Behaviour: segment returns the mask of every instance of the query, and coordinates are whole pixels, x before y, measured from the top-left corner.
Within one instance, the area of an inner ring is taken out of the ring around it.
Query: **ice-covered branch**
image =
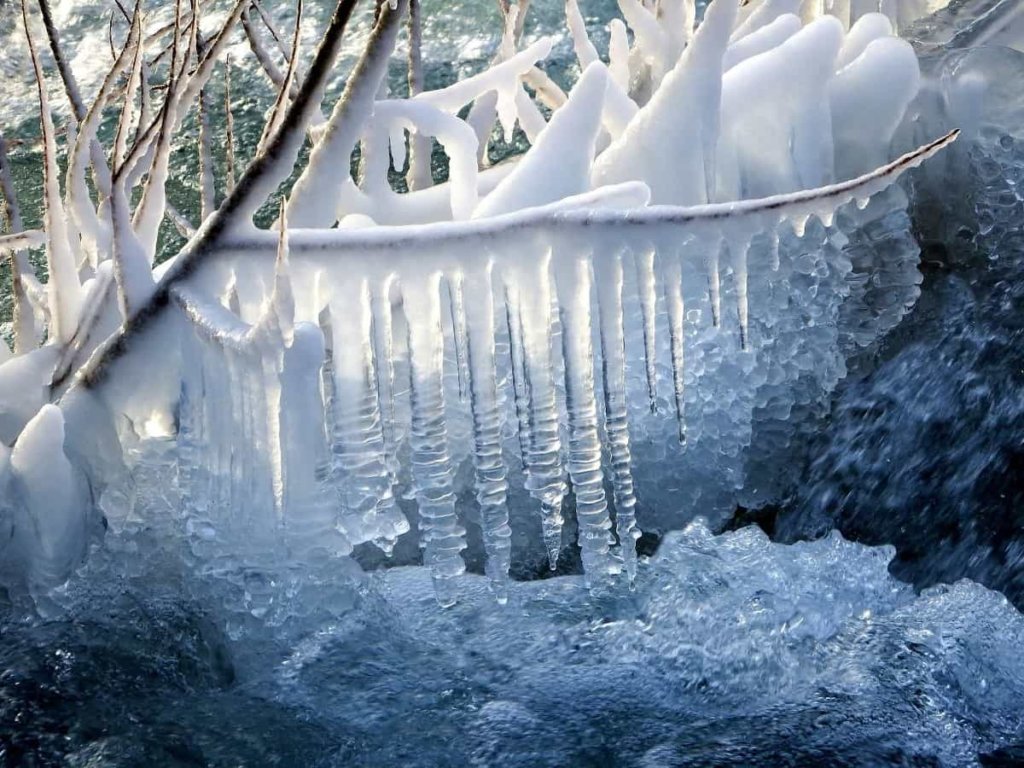
[[[422,249],[496,240],[516,232],[537,231],[561,232],[586,231],[628,236],[629,231],[660,225],[678,228],[682,232],[701,227],[720,228],[736,225],[745,230],[768,229],[785,220],[805,221],[810,215],[827,219],[841,206],[855,200],[865,200],[892,184],[900,175],[917,166],[956,140],[959,130],[953,130],[943,136],[859,177],[825,187],[756,199],[682,207],[660,205],[645,207],[646,197],[636,198],[636,184],[613,187],[607,191],[632,189],[632,203],[608,209],[595,207],[605,192],[600,189],[577,198],[545,206],[467,222],[444,222],[419,226],[383,227],[292,232],[289,244],[292,257],[326,259],[370,253],[415,254]],[[276,251],[276,233],[249,231],[225,239],[221,244],[226,251],[243,251],[253,256],[258,253],[271,258]]]
[[[56,65],[75,119],[80,122],[85,118],[87,110],[74,76],[61,48],[58,31],[53,21],[49,0],[37,0],[52,55]],[[93,166],[94,179],[101,196],[106,196],[110,190],[110,175],[105,162],[103,150],[98,141],[94,141],[89,144]],[[23,9],[27,0],[22,0]]]
[[[321,137],[311,152],[309,163],[295,184],[289,203],[289,219],[295,228],[330,227],[337,221],[340,186],[338,182],[339,168],[346,168],[357,140],[373,112],[373,103],[387,69],[389,59],[394,49],[401,20],[408,7],[408,0],[400,0],[393,9],[390,5],[380,6],[380,16],[370,36],[363,54],[352,73]]]
[[[69,341],[77,324],[81,303],[81,286],[79,282],[76,263],[71,248],[58,177],[59,171],[55,133],[46,90],[45,80],[32,37],[26,0],[22,1],[22,13],[24,26],[35,77],[41,118],[44,152],[43,162],[44,166],[44,219],[47,236],[46,252],[49,281],[47,287],[50,316],[50,337],[61,342]]]

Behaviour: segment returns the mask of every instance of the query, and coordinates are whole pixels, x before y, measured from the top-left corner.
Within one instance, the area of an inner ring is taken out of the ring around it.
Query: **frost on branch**
[[[513,530],[522,530],[552,569],[570,554],[573,527],[586,577],[595,590],[637,573],[638,500],[655,493],[650,467],[684,466],[726,499],[743,487],[743,456],[758,417],[825,400],[845,370],[843,316],[868,316],[891,328],[916,296],[914,283],[869,306],[842,248],[867,226],[900,226],[906,200],[892,182],[955,140],[955,131],[893,161],[892,141],[920,87],[917,61],[888,18],[839,4],[825,17],[790,2],[714,0],[696,28],[690,0],[650,4],[623,0],[605,53],[590,42],[579,3],[566,1],[566,21],[582,73],[567,94],[542,71],[554,41],[521,39],[527,3],[503,6],[504,34],[493,63],[481,73],[437,90],[422,90],[415,1],[384,3],[341,97],[324,123],[322,99],[356,2],[340,1],[310,62],[300,59],[299,19],[289,45],[267,8],[238,0],[218,29],[205,29],[202,9],[177,4],[175,25],[151,32],[140,9],[127,16],[122,46],[93,106],[79,115],[63,195],[45,78],[34,55],[44,140],[45,231],[0,235],[0,250],[16,253],[43,243],[49,270],[44,314],[35,310],[37,278],[17,255],[21,318],[14,350],[0,349],[0,460],[21,514],[44,526],[18,543],[18,576],[33,595],[61,581],[83,549],[95,502],[115,529],[141,513],[130,484],[154,483],[176,498],[190,564],[217,574],[324,566],[370,545],[389,557],[413,528],[441,604],[452,604],[466,550],[478,549],[497,599],[507,595]],[[229,177],[216,179],[206,90],[239,25],[277,93],[253,161],[235,181],[233,130],[227,126]],[[201,111],[199,227],[165,199],[172,150],[191,111]],[[410,97],[381,97],[381,86],[409,13]],[[531,143],[526,153],[492,167],[480,164],[496,120],[507,138],[517,125]],[[163,218],[170,218],[189,241],[169,264],[153,268]],[[293,173],[298,177],[272,230],[258,230],[252,217]],[[96,126],[108,106],[121,112],[111,152],[94,153]],[[448,157],[448,180],[436,184],[424,170],[425,147],[435,138]],[[50,450],[61,480],[46,488],[33,465]],[[407,134],[412,146],[407,193],[394,190],[388,174],[405,166]],[[255,589],[245,610],[265,616],[269,593]],[[47,315],[45,344],[33,349],[35,317]],[[152,458],[159,445],[171,453],[172,471]],[[89,166],[97,179],[110,174],[110,188],[85,182]],[[357,144],[362,158],[358,179],[348,169]],[[307,165],[295,167],[305,141],[313,142]],[[167,87],[154,91],[151,73],[161,72]],[[532,511],[508,500],[526,492]],[[26,37],[37,39],[26,8]]]

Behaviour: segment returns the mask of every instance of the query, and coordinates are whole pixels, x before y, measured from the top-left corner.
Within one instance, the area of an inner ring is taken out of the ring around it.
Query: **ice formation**
[[[567,95],[540,68],[555,41],[521,42],[517,5],[508,6],[504,38],[492,66],[477,76],[402,99],[384,93],[383,78],[414,0],[380,3],[367,46],[328,118],[320,106],[355,1],[340,0],[314,56],[302,65],[298,30],[279,65],[261,41],[248,0],[237,0],[216,32],[202,29],[200,9],[178,3],[175,22],[161,34],[150,33],[140,8],[125,14],[121,49],[90,110],[74,108],[67,179],[62,197],[55,134],[31,11],[23,14],[38,86],[45,154],[45,233],[16,231],[0,240],[17,276],[15,349],[2,349],[0,417],[4,482],[15,486],[13,518],[31,521],[7,547],[23,565],[7,581],[35,592],[64,578],[99,514],[116,529],[140,514],[130,491],[147,478],[174,493],[191,560],[211,572],[271,570],[339,558],[368,542],[388,553],[411,526],[404,500],[414,498],[418,539],[440,603],[454,603],[469,537],[459,469],[468,458],[487,575],[500,600],[508,592],[510,539],[520,522],[507,503],[518,473],[536,508],[543,551],[555,567],[572,510],[586,579],[598,591],[620,572],[636,576],[637,504],[657,460],[682,455],[710,479],[686,493],[736,492],[757,411],[783,421],[793,406],[822,403],[843,372],[843,343],[866,343],[899,319],[916,295],[913,246],[897,254],[905,279],[881,301],[864,302],[869,288],[845,278],[856,269],[844,247],[906,236],[905,198],[892,182],[955,140],[955,130],[894,159],[891,142],[919,88],[918,60],[887,18],[858,3],[833,3],[829,15],[782,2],[714,0],[695,29],[693,1],[620,2],[633,42],[613,23],[609,65],[602,61],[572,0],[565,11],[582,73]],[[236,181],[232,172],[217,208],[207,123],[202,140],[201,220],[194,223],[168,205],[165,192],[172,142],[190,111],[199,108],[236,23],[243,25],[256,56],[280,89],[255,159]],[[522,156],[493,166],[479,162],[496,121],[507,138],[518,125],[532,145]],[[314,145],[270,231],[254,227],[253,216],[291,175],[307,135]],[[122,84],[126,88],[112,152],[95,151],[99,118]],[[189,236],[172,261],[154,268],[159,225],[166,217]],[[427,185],[422,164],[429,138],[448,156],[448,180]],[[42,286],[18,251],[44,241],[49,280]],[[149,78],[156,67],[167,78],[163,104],[152,105]],[[51,52],[70,95],[77,89],[53,34]],[[30,464],[48,450],[57,454],[46,484]],[[397,192],[388,178],[409,160],[409,192]],[[358,144],[359,174],[348,171]]]

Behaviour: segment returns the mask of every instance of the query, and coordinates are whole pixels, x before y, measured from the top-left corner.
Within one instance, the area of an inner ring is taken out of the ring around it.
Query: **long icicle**
[[[520,320],[522,327],[524,370],[528,393],[529,435],[526,487],[540,504],[543,535],[551,569],[556,570],[561,548],[563,521],[562,509],[566,486],[561,457],[561,445],[554,373],[552,369],[552,304],[550,270],[550,251],[539,245],[543,250],[535,255],[515,254],[523,262],[515,266],[512,279],[519,283]]]
[[[592,282],[589,254],[574,246],[556,245],[554,263],[561,327],[561,335],[565,373],[566,406],[568,417],[568,469],[576,502],[576,516],[578,524],[578,540],[586,578],[592,589],[603,585],[609,576],[620,570],[609,549],[611,523],[610,514],[604,488],[594,375],[594,358],[591,329],[591,296]]]
[[[424,563],[431,569],[437,601],[444,607],[456,603],[455,578],[466,570],[460,553],[466,547],[465,532],[456,515],[452,465],[450,460],[444,410],[443,375],[443,341],[441,325],[440,273],[430,273],[413,286],[404,286],[403,297],[408,329],[411,411],[410,441],[412,472],[419,510],[421,543],[424,549]]]
[[[631,583],[636,576],[636,542],[640,534],[636,524],[636,501],[632,474],[628,411],[625,377],[625,345],[622,296],[623,274],[621,254],[616,250],[610,248],[595,254],[595,278],[598,286],[603,385],[605,404],[605,430],[609,451],[616,517],[616,530],[620,543],[620,550],[626,572]]]
[[[367,343],[373,333],[370,290],[367,281],[352,280],[349,284],[337,287],[331,303],[331,325],[333,336],[333,444],[337,473],[335,481],[342,499],[342,525],[352,542],[373,541],[388,555],[399,537],[408,530],[408,523],[395,505],[381,421],[373,345]]]
[[[511,533],[507,503],[507,476],[502,454],[502,422],[498,398],[495,353],[495,323],[491,265],[474,265],[465,275],[464,287],[474,299],[466,304],[468,361],[473,429],[476,498],[480,507],[481,528],[486,557],[485,570],[493,592],[500,603],[506,602],[508,597],[508,583],[511,555]]]
[[[524,472],[528,472],[528,463],[530,439],[529,404],[529,394],[526,379],[523,345],[522,325],[518,286],[506,283],[504,294],[504,304],[506,311],[506,324],[509,336],[509,347],[513,393],[513,399],[517,420],[517,432],[520,448],[520,456]]]
[[[656,250],[652,247],[643,247],[636,255],[636,265],[637,283],[642,317],[645,369],[650,410],[654,414],[657,410],[657,358],[656,323],[656,309],[657,295],[654,262]]]
[[[685,311],[682,287],[681,255],[666,248],[659,253],[659,259],[662,264],[662,280],[665,304],[668,323],[674,400],[679,442],[684,444],[686,439],[685,416],[684,343],[684,323]]]

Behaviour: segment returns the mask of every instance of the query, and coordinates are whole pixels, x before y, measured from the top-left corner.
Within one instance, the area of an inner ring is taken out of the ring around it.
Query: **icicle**
[[[306,548],[343,554],[352,547],[336,527],[335,505],[324,494],[324,481],[328,471],[329,456],[324,426],[324,404],[321,393],[320,377],[325,355],[325,340],[321,329],[312,323],[300,322],[295,326],[293,343],[284,354],[280,424],[283,458],[284,499],[285,525],[291,537],[301,542]]]
[[[551,355],[551,308],[550,251],[545,250],[532,254],[517,253],[515,258],[520,262],[516,267],[510,267],[510,279],[519,285],[518,299],[523,345],[524,370],[528,394],[529,436],[526,488],[541,504],[542,529],[551,569],[556,569],[560,550],[563,521],[562,508],[566,487],[562,464],[558,413]]]
[[[366,281],[357,278],[335,288],[331,302],[332,358],[334,372],[332,410],[334,428],[332,437],[336,466],[336,483],[341,497],[342,525],[352,543],[371,540],[388,555],[399,537],[408,530],[408,522],[395,506],[385,449],[378,397],[378,385],[374,365],[372,326],[369,287]]]
[[[178,489],[189,528],[202,525],[200,521],[208,509],[208,499],[203,492],[202,480],[207,464],[203,414],[203,370],[200,344],[191,328],[185,328],[181,335],[182,351],[181,358],[188,363],[183,365],[178,410],[178,427],[176,440]]]
[[[465,401],[469,393],[469,387],[468,380],[469,376],[468,367],[466,303],[464,297],[464,277],[459,271],[447,275],[445,279],[449,304],[450,321],[453,329],[453,346],[455,351],[460,400]]]
[[[711,307],[712,319],[712,325],[717,328],[721,325],[721,303],[720,266],[720,254],[725,242],[717,237],[712,238],[710,244],[706,244],[705,267],[708,285],[708,294]]]
[[[591,278],[589,254],[567,245],[557,244],[554,259],[563,355],[565,367],[566,406],[568,417],[568,470],[576,503],[579,542],[585,575],[589,584],[595,588],[605,583],[608,577],[620,570],[609,549],[611,519],[604,491],[594,378],[594,357],[591,340]]]
[[[506,603],[511,553],[511,530],[508,517],[506,472],[502,454],[502,422],[497,393],[497,374],[495,360],[495,321],[490,264],[476,265],[466,271],[463,287],[474,299],[466,304],[467,345],[473,431],[476,498],[480,507],[481,528],[486,556],[485,570],[492,590],[500,603]]]
[[[772,271],[777,271],[780,267],[780,240],[777,227],[772,226],[768,231],[770,258],[770,262]]]
[[[419,510],[421,543],[424,548],[424,563],[431,568],[436,597],[441,606],[450,606],[456,602],[454,578],[465,572],[465,566],[460,553],[466,547],[465,532],[456,515],[451,461],[449,457],[444,409],[443,378],[443,341],[441,328],[440,275],[435,272],[426,275],[414,285],[403,286],[403,303],[407,320],[411,393],[411,425],[410,440],[412,473]]]
[[[625,367],[626,363],[622,297],[623,271],[621,256],[617,249],[606,247],[595,253],[594,263],[595,279],[598,290],[603,385],[605,405],[605,431],[608,445],[616,514],[616,532],[619,538],[621,557],[631,584],[636,575],[636,542],[640,534],[636,527],[635,508],[636,504],[631,467],[628,409],[625,380]]]
[[[514,402],[518,426],[517,433],[520,446],[520,455],[524,471],[527,472],[530,440],[529,405],[529,393],[526,380],[524,346],[518,285],[505,283],[504,302],[506,310],[506,323],[509,335],[509,345]]]
[[[749,319],[748,296],[748,254],[753,233],[740,229],[725,233],[725,242],[729,252],[732,266],[734,289],[736,295],[740,342],[741,349],[745,351],[749,349]]]
[[[798,238],[802,238],[805,234],[807,223],[810,218],[808,214],[802,213],[795,215],[789,219],[794,232]]]
[[[656,283],[654,265],[655,251],[654,247],[645,247],[637,252],[636,259],[637,282],[643,325],[645,367],[650,410],[654,414],[657,409],[657,360],[656,331]]]
[[[674,401],[678,428],[678,437],[681,444],[686,442],[685,417],[684,364],[684,319],[685,315],[682,288],[681,258],[679,253],[673,252],[665,248],[660,251],[659,259],[662,264],[662,279],[669,332]]]
[[[376,284],[373,289],[371,301],[372,324],[374,339],[374,355],[376,362],[377,386],[386,456],[389,469],[392,475],[392,485],[398,468],[395,405],[395,388],[392,308],[390,295],[393,279],[388,277]]]

